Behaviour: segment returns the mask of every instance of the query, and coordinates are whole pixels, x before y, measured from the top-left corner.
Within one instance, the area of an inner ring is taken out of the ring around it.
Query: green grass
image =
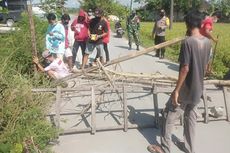
[[[215,36],[219,35],[219,39],[216,51],[216,55],[213,66],[213,69],[215,73],[214,77],[217,78],[222,78],[229,69],[230,67],[230,24],[224,23],[215,23],[214,26],[213,35]],[[141,44],[142,46],[147,48],[154,45],[154,41],[152,37],[151,36],[154,23],[152,22],[141,22],[140,36]],[[185,36],[186,28],[185,24],[181,22],[179,23],[174,23],[173,25],[173,29],[171,30],[168,29],[166,33],[166,40],[170,40],[178,37],[182,37]],[[176,44],[178,45],[171,46],[166,48],[166,58],[167,58],[175,62],[177,62],[179,53],[180,44]],[[114,29],[114,24],[115,23],[111,22],[111,27],[113,31]],[[124,21],[122,22],[122,26],[125,30],[125,22]],[[213,42],[213,47],[214,49],[215,45]],[[126,32],[125,37],[127,37],[127,33]]]

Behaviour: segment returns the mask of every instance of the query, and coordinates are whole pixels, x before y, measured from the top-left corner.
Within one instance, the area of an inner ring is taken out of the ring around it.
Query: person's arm
[[[64,40],[65,36],[65,31],[64,26],[60,24],[61,25],[55,25],[59,27],[54,27],[56,28],[53,33],[53,36],[58,39],[61,40],[65,41]]]
[[[186,40],[183,43],[182,41],[181,48],[179,58],[180,67],[178,79],[176,86],[171,96],[173,105],[176,106],[180,105],[178,100],[179,94],[179,93],[184,82],[186,78],[189,71],[189,66],[191,58],[191,53],[189,47],[190,49],[189,45]]]
[[[71,25],[71,30],[75,32],[76,31],[76,27],[75,27],[77,23],[77,19],[75,19]]]
[[[40,71],[45,72],[44,68],[42,66],[39,62],[38,58],[36,56],[35,58],[34,56],[33,61],[37,66]]]
[[[105,20],[103,20],[104,24],[103,22],[104,27],[103,25],[104,29],[103,30],[103,34],[97,36],[97,40],[98,39],[105,37],[107,34],[108,36],[108,26]]]
[[[215,42],[219,41],[217,40],[219,39],[214,38],[211,33],[210,29],[206,28],[205,31],[207,37]]]
[[[140,19],[137,15],[136,18],[137,22],[136,20],[137,24],[137,29],[139,32],[140,28]]]
[[[152,34],[152,38],[154,38],[156,33],[157,21],[155,21],[155,23],[153,27]]]
[[[177,82],[176,87],[173,92],[172,95],[172,101],[174,106],[176,106],[180,105],[178,101],[179,91],[180,91],[183,84],[186,78],[189,71],[189,66],[187,65],[183,65],[180,70],[179,73],[178,81]]]

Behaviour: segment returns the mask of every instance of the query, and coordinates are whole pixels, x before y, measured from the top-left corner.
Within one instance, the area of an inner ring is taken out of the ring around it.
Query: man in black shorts
[[[82,69],[84,69],[86,64],[88,60],[89,55],[93,52],[95,47],[98,53],[100,58],[100,62],[103,63],[104,63],[104,59],[103,42],[103,37],[105,37],[107,35],[108,31],[108,29],[106,21],[102,18],[103,14],[103,11],[100,9],[96,9],[95,12],[95,18],[91,19],[89,25],[89,33],[90,37],[87,43],[87,48],[86,50],[83,58]]]
[[[154,145],[149,145],[147,148],[149,152],[154,153],[170,153],[170,146],[173,126],[174,126],[176,120],[182,115],[184,115],[184,152],[189,153],[195,153],[195,147],[194,143],[195,139],[195,135],[197,114],[197,105],[199,104],[203,89],[203,79],[206,71],[210,53],[211,47],[211,43],[209,39],[201,35],[199,30],[201,26],[202,16],[201,12],[195,11],[190,11],[185,17],[185,21],[187,29],[187,35],[186,39],[182,42],[181,47],[179,59],[180,64],[178,81],[177,82],[176,87],[167,103],[162,116],[163,120],[163,124],[161,130],[162,134],[160,146]]]

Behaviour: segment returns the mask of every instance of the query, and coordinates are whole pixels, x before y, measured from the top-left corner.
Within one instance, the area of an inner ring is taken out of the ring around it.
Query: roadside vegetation
[[[47,94],[35,94],[30,90],[35,87],[49,86],[50,84],[44,76],[34,75],[33,72],[31,43],[29,25],[27,16],[23,14],[23,18],[17,25],[18,30],[5,34],[0,34],[0,44],[1,48],[0,55],[0,60],[1,64],[0,71],[0,153],[20,153],[24,152],[31,153],[35,153],[41,151],[48,152],[47,148],[48,142],[56,137],[57,130],[50,124],[46,118],[46,115],[51,104],[52,96]],[[47,26],[47,23],[34,17],[35,21],[38,51],[42,51],[44,46],[44,38]]]
[[[218,79],[222,79],[225,74],[229,71],[230,65],[230,54],[229,50],[230,46],[230,33],[227,31],[230,31],[230,24],[228,23],[216,23],[214,26],[214,30],[213,32],[214,36],[220,35],[219,36],[219,40],[217,45],[216,54],[216,55],[213,66],[214,73],[213,77]],[[154,24],[153,22],[141,22],[140,34],[140,38],[142,46],[146,48],[154,45],[154,40],[151,35]],[[184,23],[180,22],[177,22],[173,24],[173,29],[171,30],[168,29],[166,33],[166,40],[170,40],[176,38],[185,36],[186,28]],[[180,44],[179,44],[166,48],[166,58],[167,58],[175,62],[179,61],[178,60],[179,52],[180,48]],[[122,22],[122,26],[125,30],[126,28],[124,19]],[[114,30],[114,22],[111,22],[111,29]],[[213,43],[213,50],[215,47],[215,43]],[[127,37],[127,31],[124,36]]]

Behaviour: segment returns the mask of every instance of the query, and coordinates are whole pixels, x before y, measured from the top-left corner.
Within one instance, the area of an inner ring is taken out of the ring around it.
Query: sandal
[[[149,145],[147,148],[148,151],[152,153],[164,153],[164,152],[160,146],[154,145]]]

